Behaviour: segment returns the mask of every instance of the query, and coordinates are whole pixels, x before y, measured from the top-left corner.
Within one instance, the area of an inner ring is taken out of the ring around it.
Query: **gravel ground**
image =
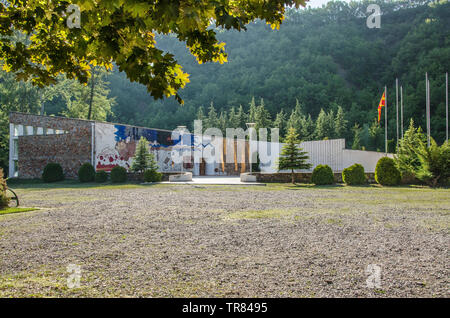
[[[24,206],[40,207],[38,211],[0,216],[0,296],[50,297],[201,297],[449,297],[449,257],[450,189],[355,187],[338,187],[324,188],[273,186],[265,187],[158,185],[129,187],[38,189],[18,189]],[[80,265],[81,271],[80,287],[67,288],[68,264]],[[371,273],[365,271],[371,263],[381,267],[380,285],[369,289],[366,282]]]

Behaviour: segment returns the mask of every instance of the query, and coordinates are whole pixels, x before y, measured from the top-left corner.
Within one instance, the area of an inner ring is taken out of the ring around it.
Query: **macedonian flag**
[[[378,122],[380,122],[381,117],[381,113],[382,107],[383,107],[387,106],[385,104],[385,93],[384,91],[378,107]]]

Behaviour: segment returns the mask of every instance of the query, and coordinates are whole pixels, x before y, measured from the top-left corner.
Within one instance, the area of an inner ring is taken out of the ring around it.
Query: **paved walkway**
[[[241,182],[240,177],[220,176],[193,176],[192,181],[184,182],[162,182],[160,183],[181,184],[206,185],[230,185],[261,186],[265,186],[265,183],[253,182]]]

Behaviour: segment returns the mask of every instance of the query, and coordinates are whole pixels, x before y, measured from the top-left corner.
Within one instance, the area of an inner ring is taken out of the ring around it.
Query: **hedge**
[[[363,166],[359,164],[355,164],[345,169],[344,169],[342,173],[342,178],[344,182],[348,185],[356,185],[365,184],[367,181]]]
[[[95,179],[95,170],[93,166],[89,163],[85,163],[79,168],[78,173],[78,177],[80,182],[93,182]]]
[[[47,183],[60,181],[64,180],[64,175],[63,170],[60,164],[56,163],[48,163],[44,168],[42,175],[42,177],[43,181]]]
[[[375,181],[382,185],[391,186],[399,184],[401,180],[401,174],[397,167],[396,168],[395,162],[392,158],[386,157],[382,157],[377,163],[375,171]]]
[[[333,184],[334,182],[334,175],[332,169],[327,165],[319,165],[314,168],[311,178],[311,182],[316,185],[326,185]]]
[[[123,183],[127,181],[127,170],[123,167],[119,166],[115,166],[111,171],[111,176],[110,174],[111,182],[114,183]]]

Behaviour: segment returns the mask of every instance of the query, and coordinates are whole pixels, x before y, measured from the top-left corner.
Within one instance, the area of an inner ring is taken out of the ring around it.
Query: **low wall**
[[[273,183],[291,183],[291,173],[253,173],[256,177],[256,182]],[[312,173],[295,173],[295,182],[300,183],[310,183]],[[369,183],[375,183],[375,178],[374,173],[366,173],[366,176]],[[336,183],[342,183],[342,173],[334,173],[334,178]]]

